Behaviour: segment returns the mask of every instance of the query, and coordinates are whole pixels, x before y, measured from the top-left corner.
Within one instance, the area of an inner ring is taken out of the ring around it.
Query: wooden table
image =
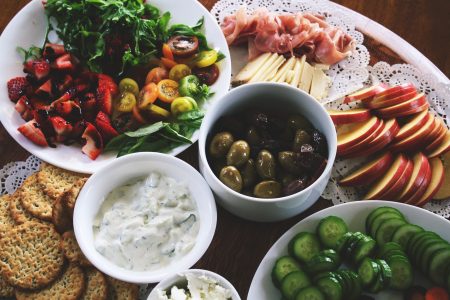
[[[258,223],[246,221],[235,217],[222,209],[218,208],[218,223],[215,237],[209,249],[195,267],[208,269],[218,273],[229,279],[239,292],[242,298],[246,297],[252,278],[260,262],[270,247],[286,230],[305,217],[321,209],[329,206],[331,202],[320,200],[310,209],[301,215],[283,222],[273,223]],[[355,10],[387,27],[408,41],[426,56],[442,70],[446,76],[450,77],[450,8],[450,1],[446,0],[334,0],[338,3]],[[16,143],[7,133],[4,128],[0,125],[0,167],[11,161],[24,160],[30,155]],[[30,0],[3,0],[0,18],[0,33],[11,19]],[[371,63],[383,60],[393,63],[402,62],[396,54],[368,38],[365,46],[372,50],[376,50],[376,54],[372,57]],[[179,157],[197,167],[197,143]],[[200,0],[209,10],[217,0]]]

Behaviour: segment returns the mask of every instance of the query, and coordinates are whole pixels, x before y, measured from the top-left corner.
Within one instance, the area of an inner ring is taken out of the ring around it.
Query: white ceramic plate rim
[[[279,299],[281,295],[272,283],[270,274],[275,260],[279,257],[287,254],[287,245],[291,238],[297,233],[309,229],[303,228],[313,222],[315,226],[321,218],[331,215],[341,216],[344,214],[354,213],[354,218],[362,222],[370,211],[376,207],[385,206],[390,206],[399,209],[412,223],[422,226],[427,230],[432,230],[439,234],[448,241],[450,240],[450,222],[445,219],[426,210],[413,206],[401,203],[376,200],[363,200],[356,202],[351,202],[327,208],[313,214],[302,220],[292,227],[276,241],[264,257],[259,266],[252,280],[249,290],[247,299],[269,300],[274,299]],[[386,296],[390,299],[401,299],[401,293],[391,292],[384,292],[384,294],[378,296],[377,299],[387,299]],[[350,230],[354,230],[345,217],[342,219],[346,220]]]
[[[11,78],[24,75],[22,71],[22,59],[15,49],[19,46],[26,48],[32,45],[42,45],[44,37],[46,20],[41,0],[33,0],[22,9],[9,23],[0,37],[0,47],[2,51],[0,58],[0,104],[0,120],[7,131],[13,138],[18,143],[25,149],[45,161],[62,168],[77,172],[91,174],[115,158],[115,154],[110,153],[102,154],[94,162],[81,152],[81,146],[76,145],[72,146],[58,145],[58,149],[39,147],[20,134],[16,129],[24,122],[14,108],[14,104],[8,98],[6,83]],[[183,0],[183,6],[176,0],[152,0],[152,4],[164,11],[172,11],[172,23],[181,23],[193,25],[203,16],[205,17],[205,33],[211,47],[219,49],[226,57],[220,64],[221,74],[217,82],[212,87],[212,91],[216,93],[208,102],[212,104],[228,91],[231,79],[231,62],[228,46],[220,28],[211,14],[197,0]],[[173,149],[168,155],[177,155],[192,145],[187,144]],[[193,143],[198,140],[199,131],[198,129],[192,138]],[[206,111],[209,105],[205,104]]]

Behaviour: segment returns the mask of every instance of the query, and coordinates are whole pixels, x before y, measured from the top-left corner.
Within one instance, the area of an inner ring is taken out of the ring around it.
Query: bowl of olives
[[[232,213],[243,218],[256,221],[277,221],[286,219],[304,211],[317,201],[328,182],[336,155],[337,139],[333,122],[326,111],[319,102],[307,94],[286,84],[268,83],[256,83],[236,88],[223,97],[209,109],[200,129],[199,148],[200,170],[215,194],[219,204]]]

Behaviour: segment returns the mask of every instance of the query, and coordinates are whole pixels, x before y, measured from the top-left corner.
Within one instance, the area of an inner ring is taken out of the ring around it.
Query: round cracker
[[[2,276],[0,276],[0,297],[13,297],[15,293],[15,291],[13,287],[6,282]]]
[[[46,300],[50,299],[69,300],[74,300],[79,299],[84,291],[85,287],[85,279],[83,271],[77,265],[70,264],[63,274],[56,281],[46,288],[38,291],[16,291],[16,299],[21,300]]]
[[[86,280],[87,281],[86,286],[85,292],[81,298],[83,300],[106,300],[108,296],[108,283],[105,276],[101,272],[94,268],[89,268],[85,270]]]
[[[11,216],[10,210],[11,196],[6,194],[1,196],[0,197],[0,226],[4,227],[2,226],[10,227],[15,225],[15,221],[14,220]]]
[[[51,221],[52,217],[52,209],[53,199],[46,195],[43,191],[37,179],[37,172],[26,179],[24,183],[20,189],[20,198],[22,206],[27,212],[37,218],[42,219],[47,221]]]
[[[115,300],[137,300],[139,296],[139,286],[135,284],[124,282],[108,276],[107,279],[109,287],[109,295],[108,299]]]
[[[81,250],[77,242],[75,235],[73,231],[66,231],[62,236],[60,244],[60,248],[69,262],[83,266],[91,266],[91,264],[84,255]]]
[[[6,281],[10,284],[15,287],[32,290],[42,288],[48,285],[58,277],[64,265],[64,256],[58,247],[62,237],[56,231],[52,225],[35,222],[28,222],[14,227],[0,238],[0,271]]]
[[[52,222],[57,230],[58,232],[63,233],[72,229],[73,225],[72,217],[65,205],[63,203],[63,197],[59,197],[53,204],[52,215]]]
[[[22,224],[28,222],[38,222],[42,223],[45,222],[41,220],[37,218],[36,218],[27,212],[23,207],[21,202],[20,189],[20,187],[15,193],[11,195],[10,202],[10,214],[12,218],[15,222],[17,224]]]
[[[55,200],[60,196],[67,190],[71,188],[74,183],[79,179],[83,177],[81,174],[79,174],[63,170],[47,163],[43,163],[40,170],[37,174],[38,181],[41,184],[44,191],[47,195]]]
[[[65,205],[71,216],[73,216],[74,207],[75,207],[76,200],[82,188],[86,182],[88,178],[82,178],[78,180],[77,180],[71,188],[63,194],[62,198],[64,199],[62,201],[64,205]]]

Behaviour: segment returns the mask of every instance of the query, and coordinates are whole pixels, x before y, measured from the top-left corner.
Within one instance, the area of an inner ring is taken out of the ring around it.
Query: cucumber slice
[[[420,243],[421,240],[428,237],[438,237],[438,235],[433,232],[429,231],[423,231],[425,232],[420,232],[413,235],[413,236],[408,243],[407,250],[406,252],[410,258],[414,256],[414,250],[417,244]],[[414,260],[413,259],[414,264],[415,264],[419,263],[417,262]]]
[[[406,249],[406,246],[409,240],[414,233],[421,232],[425,230],[421,227],[413,224],[405,224],[401,226],[394,232],[394,233],[392,237],[392,241],[397,243],[403,248],[401,249]]]
[[[334,276],[330,276],[328,277],[324,277],[315,282],[316,285],[321,291],[324,294],[326,299],[331,300],[338,300],[342,299],[342,288],[340,283],[338,279],[337,280]]]
[[[402,249],[400,245],[398,243],[394,242],[388,242],[381,246],[378,252],[378,256],[382,258],[386,256],[386,252],[387,253],[392,250],[398,250],[402,251]]]
[[[338,217],[334,216],[328,216],[320,221],[317,227],[317,234],[322,244],[326,247],[335,249],[339,240],[344,234],[348,232],[348,228],[344,220]]]
[[[375,261],[379,264],[382,276],[384,280],[384,287],[388,287],[390,284],[390,283],[392,276],[392,272],[389,266],[385,260],[382,260],[378,259]]]
[[[343,299],[348,299],[351,294],[352,286],[353,286],[352,279],[346,270],[340,270],[336,272],[341,278],[341,285],[343,289],[343,295],[344,295]]]
[[[370,230],[370,236],[374,238],[376,241],[376,233],[381,225],[385,222],[390,219],[397,219],[405,221],[403,216],[396,213],[390,212],[389,212],[378,215],[369,226]]]
[[[281,283],[280,289],[283,296],[284,297],[288,300],[294,300],[296,295],[297,295],[300,290],[311,285],[311,283],[308,276],[304,272],[300,271],[295,271],[290,273],[284,277]]]
[[[370,233],[370,228],[373,221],[376,217],[382,214],[387,213],[395,213],[403,217],[403,214],[398,210],[394,208],[390,207],[383,206],[375,209],[370,213],[366,219],[366,231],[369,235]]]
[[[324,300],[326,299],[323,293],[316,287],[310,286],[311,287],[307,287],[301,290],[300,291],[295,298],[295,300]]]
[[[430,247],[426,249],[425,250],[422,256],[418,265],[423,273],[426,273],[429,265],[430,265],[432,259],[437,251],[448,248],[449,244],[443,240],[442,241],[442,242],[428,246]]]
[[[434,237],[429,237],[421,240],[421,242],[416,244],[416,245],[412,251],[413,253],[411,260],[415,262],[418,267],[420,267],[422,263],[422,258],[425,251],[427,249],[434,244],[438,244],[443,242],[444,241],[440,238]]]
[[[358,269],[358,274],[361,280],[362,285],[365,287],[375,284],[373,283],[376,281],[380,271],[380,268],[378,264],[373,260],[369,258],[365,258],[361,263]]]
[[[429,265],[427,274],[432,281],[439,285],[445,285],[445,273],[446,269],[450,263],[450,245],[449,247],[436,251],[431,260]]]
[[[313,275],[313,276],[323,272],[332,271],[336,270],[339,266],[330,258],[326,256],[320,255],[316,255],[306,264],[306,268],[309,274]]]
[[[343,249],[343,257],[346,259],[351,260],[353,253],[354,250],[358,244],[360,240],[364,239],[365,235],[363,233],[359,232],[354,232],[347,242]]]
[[[358,274],[352,271],[348,271],[350,276],[352,280],[352,291],[349,298],[352,299],[359,299],[360,296],[362,292],[362,286],[361,281]]]
[[[398,228],[406,223],[407,222],[403,219],[386,219],[378,228],[376,231],[376,236],[375,240],[376,240],[379,246],[381,246],[386,243],[392,240],[392,237],[394,233]]]
[[[357,265],[365,258],[371,255],[374,251],[376,246],[376,242],[371,237],[364,235],[358,242],[356,246],[353,250],[352,253],[352,260],[355,265]]]
[[[354,235],[353,234],[352,232],[348,232],[342,236],[338,241],[337,243],[336,250],[339,254],[342,254],[343,252],[343,250],[349,239],[350,238]]]
[[[340,256],[335,250],[331,249],[328,249],[320,251],[318,255],[320,255],[328,257],[333,260],[338,267],[341,263],[342,262]]]
[[[299,271],[301,270],[299,265],[295,259],[289,256],[284,256],[277,259],[272,270],[272,279],[274,283],[277,287],[279,287],[283,278],[290,273],[295,271]]]
[[[320,244],[318,238],[314,234],[307,232],[301,232],[294,237],[290,242],[288,247],[290,255],[294,257],[301,262],[307,262],[320,251]]]
[[[401,250],[395,249],[393,250],[387,251],[385,255],[384,256],[380,256],[380,258],[387,261],[390,257],[395,256],[399,256],[407,258],[407,256],[405,252]]]
[[[407,258],[400,256],[396,255],[389,258],[387,262],[390,268],[392,273],[392,277],[390,283],[391,288],[399,290],[403,290],[407,289],[412,286],[413,282],[413,270],[411,264]]]
[[[316,282],[322,278],[329,277],[334,277],[335,279],[340,280],[339,279],[336,272],[331,272],[327,271],[329,272],[324,272],[316,274],[313,278],[313,282],[315,283]]]

